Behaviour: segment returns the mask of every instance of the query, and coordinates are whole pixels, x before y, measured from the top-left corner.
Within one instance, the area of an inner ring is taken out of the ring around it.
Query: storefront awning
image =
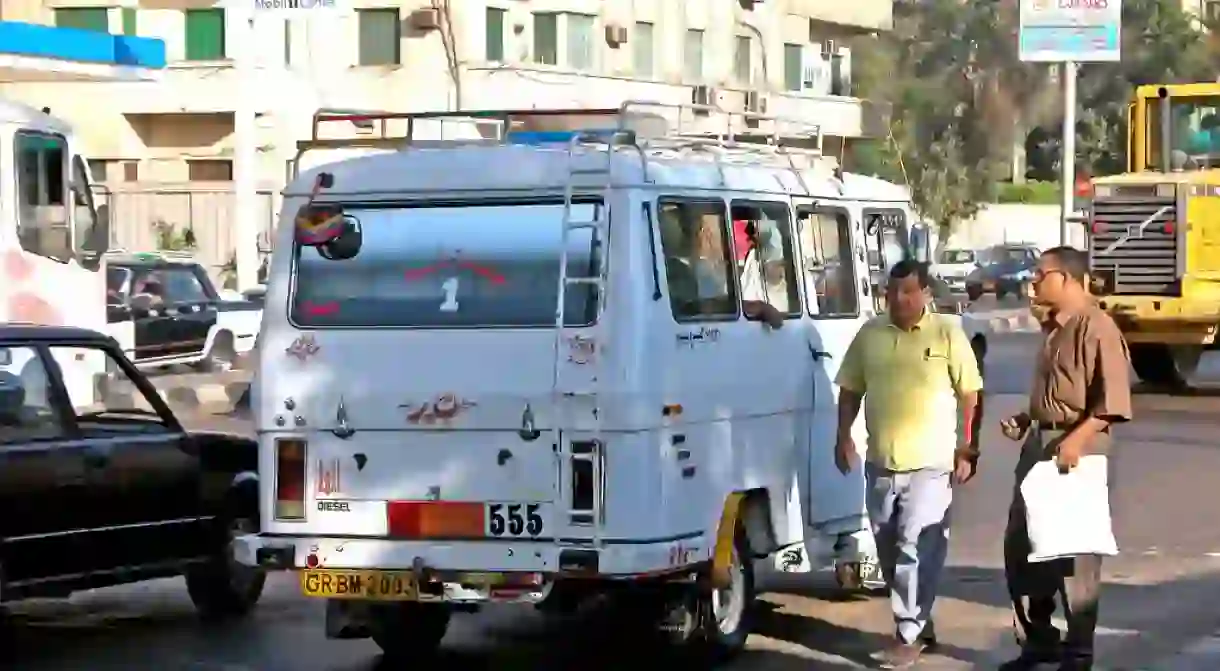
[[[166,62],[164,41],[156,39],[124,36],[72,28],[61,28],[21,22],[0,21],[0,83],[85,81],[90,82],[119,81],[149,81],[157,79]]]

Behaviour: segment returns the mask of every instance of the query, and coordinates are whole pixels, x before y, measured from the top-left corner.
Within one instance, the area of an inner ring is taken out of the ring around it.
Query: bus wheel
[[[386,658],[393,660],[416,660],[434,655],[439,649],[451,620],[451,610],[446,604],[431,604],[409,602],[394,604],[378,604],[372,607],[369,614],[370,632],[374,641],[382,650]]]
[[[729,583],[723,588],[713,587],[704,594],[700,610],[701,618],[701,643],[707,648],[706,653],[715,660],[724,660],[741,652],[744,648],[753,623],[753,607],[756,596],[753,563],[744,531],[739,528],[731,555],[729,570]]]
[[[1187,386],[1198,367],[1203,350],[1202,346],[1189,345],[1183,346],[1172,346],[1156,343],[1133,343],[1129,347],[1133,368],[1141,381],[1154,385],[1173,388],[1182,388]]]

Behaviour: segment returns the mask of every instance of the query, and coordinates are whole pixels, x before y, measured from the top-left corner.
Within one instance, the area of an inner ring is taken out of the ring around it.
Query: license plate
[[[407,571],[327,570],[309,570],[301,572],[301,584],[302,592],[305,596],[331,599],[357,599],[387,601],[412,601],[418,599],[418,587],[414,575]]]

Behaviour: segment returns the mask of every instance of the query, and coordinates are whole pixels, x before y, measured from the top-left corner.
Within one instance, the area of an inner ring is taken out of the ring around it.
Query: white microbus
[[[389,655],[418,655],[439,645],[454,611],[489,602],[518,602],[564,610],[592,595],[620,591],[636,596],[663,630],[699,652],[732,653],[745,645],[754,590],[754,558],[799,554],[784,570],[821,569],[837,559],[849,566],[872,555],[860,470],[845,478],[834,467],[837,367],[859,326],[876,313],[864,238],[912,221],[904,189],[869,178],[835,175],[818,157],[747,143],[633,132],[625,110],[498,112],[509,132],[495,140],[431,143],[392,139],[400,151],[351,159],[309,170],[287,186],[273,253],[253,407],[260,444],[262,530],[234,544],[238,561],[299,572],[302,593],[327,600],[327,635],[336,638],[372,637]],[[757,320],[762,301],[783,318],[778,329]],[[560,122],[615,131],[548,133]],[[333,140],[302,142],[303,149],[338,146]],[[519,123],[544,132],[511,132]]]
[[[109,241],[109,228],[105,213],[100,217],[94,205],[88,167],[69,125],[44,111],[10,100],[0,99],[0,321],[75,326],[104,331],[106,327],[106,284],[101,262]],[[104,375],[105,360],[100,351],[97,357],[58,362],[75,406],[93,405],[99,376]]]

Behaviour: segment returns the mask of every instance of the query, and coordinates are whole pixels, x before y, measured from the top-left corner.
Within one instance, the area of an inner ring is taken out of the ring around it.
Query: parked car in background
[[[1030,245],[997,245],[985,251],[979,267],[968,275],[965,280],[967,296],[973,301],[987,293],[994,293],[998,299],[1008,296],[1025,296],[1037,261],[1038,249]]]
[[[966,278],[979,267],[977,255],[974,250],[964,249],[946,249],[941,251],[932,267],[933,274],[944,280],[951,290],[961,293],[965,291]]]
[[[144,253],[117,252],[106,256],[108,331],[138,366],[145,369],[180,364],[192,365],[205,370],[229,370],[239,357],[253,348],[261,322],[261,303],[242,299],[230,300],[221,296],[204,268],[193,257],[164,252]]]
[[[198,610],[209,617],[247,614],[261,596],[266,574],[233,562],[230,550],[231,539],[259,530],[258,443],[242,436],[185,430],[152,386],[110,337],[83,328],[0,324],[0,506],[6,513],[0,517],[0,601],[66,596],[73,592],[184,574],[188,593]],[[93,356],[104,358],[111,375],[99,383],[100,394],[79,394],[64,384],[59,362]]]

